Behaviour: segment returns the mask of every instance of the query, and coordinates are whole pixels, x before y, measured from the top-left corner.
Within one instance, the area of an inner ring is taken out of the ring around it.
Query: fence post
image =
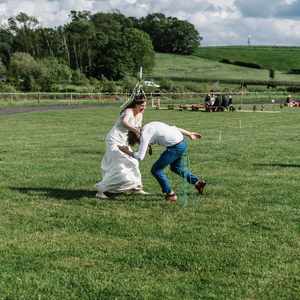
[[[154,100],[152,96],[152,92],[150,93],[151,103],[151,107],[154,108]]]

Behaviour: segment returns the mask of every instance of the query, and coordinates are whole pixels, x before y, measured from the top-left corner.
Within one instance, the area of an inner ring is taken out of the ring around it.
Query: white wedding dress
[[[106,137],[106,151],[102,159],[101,166],[102,180],[96,184],[96,187],[101,196],[104,192],[115,193],[120,193],[132,190],[137,190],[142,189],[142,183],[138,160],[131,157],[119,150],[118,145],[124,145],[128,146],[128,129],[123,125],[122,120],[125,116],[128,123],[133,127],[141,127],[142,123],[143,113],[139,113],[135,117],[131,108],[124,111]]]

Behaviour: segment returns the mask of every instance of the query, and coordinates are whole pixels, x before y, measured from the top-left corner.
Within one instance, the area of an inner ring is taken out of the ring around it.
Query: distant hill
[[[201,47],[196,51],[195,55],[201,58],[204,58],[215,61],[220,61],[226,59],[232,61],[241,61],[251,63],[255,63],[260,65],[266,69],[272,69],[284,71],[287,71],[291,69],[300,69],[300,47],[259,46],[228,46],[224,47]]]
[[[195,55],[188,56],[182,55],[156,53],[155,60],[155,66],[152,73],[147,75],[148,78],[155,78],[159,79],[164,78],[181,81],[214,80],[218,80],[222,79],[226,80],[243,81],[253,80],[258,81],[269,81],[269,69],[255,69],[217,62],[227,53],[226,59],[237,60],[244,60],[247,54],[250,62],[250,53],[255,54],[257,58],[257,62],[262,64],[264,58],[259,58],[259,54],[264,49],[266,49],[266,53],[271,57],[273,56],[272,47],[266,48],[257,48],[257,52],[249,46],[249,53],[246,47],[222,47],[209,48],[208,47],[199,49],[197,56]],[[283,71],[275,71],[275,80],[279,81],[300,82],[300,75],[292,75],[283,70]],[[290,52],[294,53],[294,60],[296,60],[296,53],[298,53],[300,61],[300,48],[287,48],[286,50],[290,49]],[[269,63],[275,65],[281,63],[279,58],[274,58],[270,58]],[[265,57],[265,62],[269,56],[267,54],[261,54],[261,56]],[[210,59],[201,57],[198,55],[205,55],[210,57]],[[285,60],[291,60],[287,56]],[[245,53],[245,56],[244,56],[240,53]],[[283,52],[285,48],[281,48]],[[291,49],[295,49],[294,52]]]

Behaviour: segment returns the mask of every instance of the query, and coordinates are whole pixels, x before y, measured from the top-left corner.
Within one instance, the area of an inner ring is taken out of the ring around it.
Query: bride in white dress
[[[130,157],[118,149],[118,145],[124,145],[128,146],[128,132],[131,131],[139,135],[139,130],[142,125],[143,115],[146,104],[144,97],[139,96],[132,101],[121,113],[113,128],[109,132],[105,139],[106,145],[106,151],[102,159],[101,166],[102,180],[97,183],[96,186],[97,192],[96,197],[101,198],[107,198],[106,192],[116,194],[130,191],[131,192],[146,194],[142,188],[142,183],[138,160]]]

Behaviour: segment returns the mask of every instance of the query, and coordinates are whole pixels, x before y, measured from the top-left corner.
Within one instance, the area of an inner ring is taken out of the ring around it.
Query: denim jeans
[[[183,156],[187,150],[187,144],[185,140],[173,146],[167,147],[165,151],[161,154],[160,158],[156,161],[152,167],[151,172],[152,174],[160,184],[163,193],[170,193],[172,190],[168,178],[164,172],[164,168],[170,165],[171,171],[186,179],[189,183],[194,184],[199,180],[198,177],[194,176],[191,171],[185,168],[183,161]]]

